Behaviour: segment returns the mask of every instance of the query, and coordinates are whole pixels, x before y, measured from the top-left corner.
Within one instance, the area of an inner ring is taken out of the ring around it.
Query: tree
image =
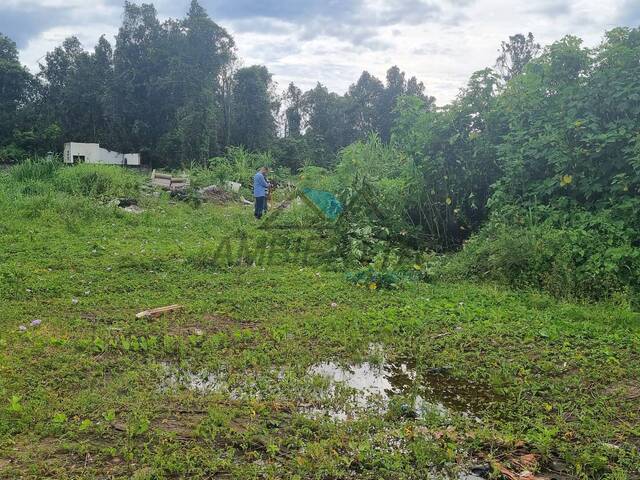
[[[467,86],[452,104],[440,110],[429,109],[419,96],[402,96],[397,110],[399,116],[394,128],[393,143],[412,160],[414,176],[407,196],[409,213],[414,223],[431,242],[431,248],[450,248],[460,244],[472,232],[478,229],[488,216],[488,203],[491,185],[500,178],[501,173],[496,161],[498,144],[502,133],[500,120],[496,113],[498,76],[489,68],[473,74]]]
[[[84,97],[87,90],[85,80],[82,75],[91,74],[90,58],[88,53],[84,51],[80,42],[77,37],[69,37],[59,46],[45,55],[44,63],[40,65],[39,78],[42,82],[41,118],[39,128],[43,130],[55,124],[59,126],[61,131],[61,136],[74,141],[88,141],[85,129],[87,117],[92,115],[91,106],[86,106]],[[89,88],[89,96],[94,94]]]
[[[155,152],[156,143],[163,132],[166,122],[172,119],[171,111],[176,111],[171,91],[163,81],[167,77],[164,42],[165,35],[158,20],[155,8],[150,4],[135,5],[126,0],[124,7],[123,22],[116,37],[116,45],[114,53],[114,81],[111,87],[111,98],[113,109],[116,143],[115,147],[122,151],[132,151]]]
[[[19,109],[22,107],[27,99],[29,88],[32,78],[28,71],[20,64],[16,45],[13,41],[0,33],[0,145],[3,145],[11,141],[13,133],[17,126]]]
[[[284,99],[287,105],[285,112],[285,137],[299,137],[302,132],[303,107],[302,106],[302,91],[292,83],[290,83],[288,88],[284,95]]]
[[[348,144],[352,137],[351,128],[348,121],[346,99],[334,93],[330,93],[326,87],[319,83],[316,87],[306,92],[303,97],[303,109],[306,120],[307,128],[305,135],[318,165],[326,166],[332,163],[336,152]]]
[[[524,67],[540,53],[541,45],[535,42],[533,34],[530,31],[527,36],[520,34],[510,36],[508,42],[502,42],[501,47],[501,52],[496,61],[496,67],[501,74],[504,81],[508,81],[524,71]]]
[[[171,100],[173,112],[167,112],[168,117],[163,136],[160,140],[159,153],[173,163],[182,163],[193,161],[204,163],[214,154],[221,152],[227,143],[225,133],[227,120],[222,92],[222,83],[226,68],[235,58],[233,39],[226,31],[210,19],[206,12],[196,0],[192,0],[186,18],[179,22],[165,23],[163,28],[167,36],[164,46],[168,53],[167,77],[163,82],[162,88]]]
[[[232,113],[232,141],[234,145],[240,145],[252,150],[268,149],[276,135],[276,124],[274,115],[279,106],[272,89],[272,76],[265,67],[258,65],[239,69],[235,74],[233,82]]]
[[[379,130],[380,137],[385,142],[389,142],[393,126],[399,117],[396,108],[400,98],[406,95],[411,95],[420,98],[424,109],[428,110],[432,109],[435,103],[435,98],[425,94],[425,89],[424,84],[413,77],[407,82],[405,73],[400,70],[397,66],[393,66],[387,71],[386,78],[386,85],[379,107],[379,115],[381,119]]]
[[[370,74],[364,70],[356,84],[351,85],[347,93],[349,122],[353,130],[354,138],[350,139],[353,141],[366,138],[372,132],[380,132],[383,123],[381,105],[385,92],[384,86],[380,80]]]

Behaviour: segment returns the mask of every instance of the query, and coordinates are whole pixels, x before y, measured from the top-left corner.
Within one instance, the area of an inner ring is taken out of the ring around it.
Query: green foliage
[[[81,195],[99,198],[111,199],[121,197],[137,197],[143,179],[137,174],[121,167],[111,166],[81,164],[59,170],[54,180],[55,187],[64,192],[75,195]]]
[[[400,287],[403,278],[397,273],[390,270],[379,270],[372,264],[357,271],[348,273],[346,276],[347,280],[357,285],[365,286],[371,290],[382,289],[396,289]]]
[[[19,182],[38,181],[44,181],[51,180],[56,174],[63,164],[57,159],[31,159],[29,158],[12,167],[10,171],[12,178]]]
[[[233,83],[232,119],[231,137],[233,145],[242,146],[252,151],[268,148],[273,142],[276,135],[275,113],[279,108],[279,104],[272,90],[272,76],[265,66],[255,66],[238,69],[234,74]]]
[[[0,147],[0,164],[11,164],[16,163],[27,158],[27,155],[25,151],[14,143],[11,143],[5,146]]]
[[[493,110],[498,79],[495,73],[487,69],[475,73],[470,80],[467,87],[451,105],[436,111],[427,111],[423,102],[411,97],[403,99],[399,107],[400,114],[394,130],[393,143],[409,158],[409,172],[407,186],[407,208],[413,225],[417,226],[430,248],[442,250],[456,247],[472,231],[477,230],[488,215],[487,206],[491,186],[500,176],[495,160],[496,146],[501,126]]]
[[[405,203],[411,222],[420,231],[427,246],[437,251],[458,247],[471,234],[480,231],[451,265],[461,277],[466,273],[522,287],[540,287],[559,296],[604,298],[621,291],[637,291],[637,250],[640,227],[640,172],[638,132],[640,113],[640,29],[617,28],[607,33],[602,45],[594,49],[583,48],[579,39],[569,36],[545,48],[540,56],[532,37],[514,36],[503,48],[501,59],[506,85],[489,69],[474,73],[468,85],[451,105],[431,112],[416,98],[402,99],[392,141],[410,162]],[[534,223],[518,224],[521,210],[536,218]]]
[[[622,221],[617,219],[614,212],[604,211],[594,215],[585,211],[563,212],[546,209],[525,213],[511,212],[500,217],[496,216],[480,233],[469,240],[462,251],[453,257],[440,271],[448,279],[474,278],[494,281],[518,288],[533,288],[545,290],[559,297],[588,298],[597,299],[608,298],[618,294],[627,295],[631,298],[640,291],[640,249],[635,242],[636,232]]]
[[[23,406],[21,402],[22,398],[20,396],[16,395],[12,395],[12,396],[9,400],[8,410],[12,413],[15,414],[19,413],[23,411]]]
[[[188,172],[193,187],[198,188],[214,185],[222,188],[228,181],[237,182],[242,185],[241,194],[248,198],[252,196],[251,188],[256,171],[263,166],[271,167],[275,164],[272,155],[268,152],[250,152],[243,147],[229,147],[224,156],[211,158],[204,167],[193,163]],[[270,170],[268,177],[271,181],[289,178],[290,174],[286,168],[276,166]]]
[[[9,171],[0,174],[1,249],[5,256],[0,264],[0,317],[5,321],[0,339],[0,444],[7,445],[2,474],[9,478],[66,478],[72,470],[89,478],[142,476],[198,478],[224,471],[231,478],[346,478],[354,475],[368,478],[454,476],[478,455],[504,455],[522,447],[541,455],[540,464],[563,463],[569,476],[621,478],[616,472],[636,472],[640,463],[633,426],[638,424],[637,393],[639,334],[638,316],[614,304],[592,305],[559,301],[548,295],[462,281],[432,283],[400,281],[401,289],[358,287],[334,270],[335,257],[311,265],[289,255],[292,245],[283,242],[301,233],[286,229],[280,246],[264,250],[269,259],[224,264],[215,269],[193,261],[210,257],[226,239],[231,239],[232,259],[240,259],[243,237],[253,252],[260,236],[271,237],[253,220],[251,207],[204,204],[199,210],[163,195],[141,197],[146,213],[137,216],[105,205],[94,198],[57,191],[52,180],[38,181],[49,189],[43,194],[25,195]],[[395,395],[387,415],[374,397],[370,406],[360,405],[357,389],[309,373],[309,366],[333,361],[348,368],[366,361],[401,380],[393,386],[408,393]],[[462,410],[413,409],[406,400],[441,392],[439,379],[446,383],[444,391],[453,394],[460,378],[470,381],[470,398],[480,398],[480,409],[472,417]],[[401,254],[376,256],[370,268],[378,278],[392,274],[404,281]],[[138,310],[177,303],[185,309],[154,319],[135,319]],[[315,251],[325,254],[331,245],[315,230]],[[354,414],[344,421],[315,411]],[[40,327],[28,326],[32,318],[42,318]]]

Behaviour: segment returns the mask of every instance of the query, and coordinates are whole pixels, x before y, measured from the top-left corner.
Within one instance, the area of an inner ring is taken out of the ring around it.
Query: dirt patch
[[[200,322],[191,322],[183,324],[171,324],[168,329],[169,335],[182,336],[188,336],[192,335],[199,336],[208,335],[236,329],[253,329],[257,327],[257,322],[239,320],[224,316],[215,314],[205,314]]]
[[[203,318],[203,323],[209,328],[215,328],[218,330],[223,330],[236,328],[249,329],[253,329],[257,327],[257,323],[252,321],[244,320],[239,320],[215,314],[206,314]]]
[[[171,415],[163,418],[156,419],[154,422],[154,427],[158,429],[176,436],[177,438],[185,440],[196,438],[196,431],[199,424],[205,417],[204,413],[176,413],[175,415]]]
[[[617,384],[609,386],[605,391],[606,394],[619,396],[621,398],[626,401],[632,401],[640,399],[640,383],[635,382],[631,381],[633,382]]]

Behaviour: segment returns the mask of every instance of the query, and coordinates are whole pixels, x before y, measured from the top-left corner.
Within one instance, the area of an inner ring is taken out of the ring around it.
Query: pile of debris
[[[136,214],[143,213],[144,209],[139,206],[137,199],[133,198],[119,198],[113,202],[123,210],[127,212]]]
[[[230,202],[235,201],[236,197],[234,194],[227,190],[220,188],[215,185],[210,185],[210,186],[202,188],[198,191],[201,196],[203,201],[215,203],[226,203]]]
[[[159,173],[154,169],[151,175],[151,184],[162,188],[166,190],[174,191],[179,190],[185,190],[190,184],[189,178],[179,177],[173,177],[168,174]]]

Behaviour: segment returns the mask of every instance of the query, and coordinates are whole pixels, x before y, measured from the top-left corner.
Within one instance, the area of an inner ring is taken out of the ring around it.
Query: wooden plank
[[[153,318],[158,317],[166,313],[174,312],[180,310],[185,307],[176,304],[175,305],[171,305],[163,307],[156,308],[143,311],[136,314],[136,318],[140,319],[141,318],[147,318],[151,317]]]

